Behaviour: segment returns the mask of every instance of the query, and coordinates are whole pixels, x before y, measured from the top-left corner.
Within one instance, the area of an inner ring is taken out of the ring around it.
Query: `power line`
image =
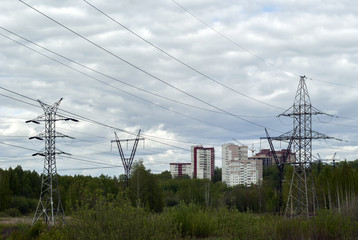
[[[66,158],[68,158],[72,160],[95,164],[103,165],[111,167],[123,167],[123,166],[112,164],[101,162],[100,162],[93,160],[85,159],[71,155],[67,155]],[[0,144],[1,144],[17,148],[19,148],[36,152],[38,150],[27,148],[25,147],[12,144],[4,143],[5,142],[0,142]],[[22,157],[20,158],[29,157],[27,156],[6,156],[6,158],[14,158],[14,157],[18,158]],[[12,162],[14,161],[7,160],[3,161],[1,160],[0,162]],[[0,156],[3,157],[5,156]],[[28,161],[27,159],[26,161]]]
[[[203,123],[230,131],[232,131],[240,133],[239,131],[231,129],[226,128],[209,122],[195,118],[191,116],[174,110],[170,108],[165,107],[161,105],[150,101],[136,95],[128,92],[124,90],[118,88],[110,84],[96,78],[90,75],[72,67],[51,57],[44,54],[15,40],[4,35],[0,33],[0,35],[4,36],[4,37],[21,45],[47,58],[73,70],[104,84],[129,95],[139,99],[145,102],[147,102],[161,108],[175,113],[199,122]],[[70,61],[85,67],[85,66],[70,59],[54,52],[35,43],[16,34],[2,27],[0,27],[1,28],[31,43],[48,51],[64,58]],[[204,110],[216,113],[222,113],[223,112],[219,112],[213,111],[184,103],[174,100],[175,102],[184,104],[185,105],[203,110]],[[96,70],[92,70],[99,74],[100,72]],[[151,93],[150,92],[145,90],[145,92]],[[159,96],[161,95],[154,94],[154,95]],[[86,67],[87,68],[91,70],[93,69]],[[165,98],[170,100],[169,98],[163,97]],[[235,116],[240,116],[241,118],[241,115],[237,115]],[[114,78],[109,76],[109,77],[113,79]],[[251,116],[252,117],[257,117],[255,116]],[[245,116],[245,117],[249,117],[249,116]],[[103,74],[106,76],[108,75]],[[32,100],[34,99],[29,98]]]
[[[33,106],[38,107],[40,107],[34,104],[29,103],[19,99],[9,96],[5,95],[0,93],[1,96],[9,98],[13,100],[14,100],[27,104]],[[5,90],[5,88],[1,87],[0,88],[1,89]]]
[[[131,33],[142,40],[158,50],[166,55],[171,58],[188,68],[202,76],[221,86],[234,92],[240,95],[260,103],[277,109],[284,110],[284,109],[273,105],[262,101],[255,98],[251,97],[228,86],[215,79],[200,71],[179,59],[161,48],[156,45],[148,40],[144,38],[115,19],[107,14],[102,10],[85,0],[83,0],[83,1],[96,10],[111,20]]]
[[[73,30],[61,23],[42,12],[34,7],[28,4],[21,0],[19,0],[19,1],[40,14],[50,20],[71,32],[84,40],[88,42],[107,53],[121,61],[129,65],[135,69],[153,78],[174,89],[181,93],[209,106],[215,109],[246,122],[250,123],[250,124],[263,128],[265,128],[278,132],[280,131],[274,129],[268,128],[260,124],[246,119],[234,114],[229,112],[199,98],[169,83],[154,75],[132,63],[119,56],[96,43]]]
[[[78,168],[67,169],[57,170],[60,171],[69,171],[84,170],[92,170],[101,169],[116,168],[124,167],[122,166],[117,165],[119,166],[105,167],[94,167]],[[150,169],[147,169],[154,172],[159,172],[161,173],[162,171]]]
[[[114,77],[80,63],[74,60],[40,45],[5,28],[0,26],[0,28],[16,36],[21,39],[26,41],[40,48],[49,52],[66,60],[84,68],[91,71],[113,80],[135,89],[157,97],[183,105],[201,110],[210,112],[224,114],[221,112],[215,111],[208,109],[203,108],[189,104],[173,99],[160,95],[138,87],[120,80]],[[134,95],[130,93],[116,87],[96,78],[85,73],[72,67],[57,60],[34,49],[27,46],[19,42],[0,33],[4,37],[37,53],[47,58],[73,70],[78,72],[99,82],[106,85],[128,94],[134,96]],[[245,117],[250,117],[248,116],[242,116]],[[251,117],[256,117],[255,115]]]
[[[22,120],[25,121],[26,119],[25,118],[21,118],[6,116],[0,116],[0,118],[14,119]]]
[[[275,64],[256,54],[252,52],[246,48],[242,46],[230,38],[220,32],[195,15],[187,9],[174,0],[171,1],[175,3],[175,4],[190,15],[194,18],[196,19],[208,28],[212,30],[218,34],[225,39],[241,49],[242,50],[255,57],[263,62],[276,68],[283,72],[296,76],[300,76],[299,74],[288,71]]]
[[[182,148],[179,147],[174,145],[165,143],[157,140],[151,139],[154,138],[162,139],[164,140],[177,142],[191,144],[197,144],[197,143],[185,141],[174,139],[165,138],[157,136],[154,136],[143,134],[143,136],[146,136],[146,139],[151,140],[160,144],[166,145],[169,146],[182,150],[189,151],[188,149]],[[0,87],[2,89],[6,91],[12,92],[14,94],[36,101],[36,100],[19,93],[10,90],[2,87]],[[106,125],[104,126],[112,129],[119,130],[121,130],[114,127],[113,126]],[[29,103],[18,99],[12,98],[15,100],[28,104],[31,104]],[[92,123],[96,125],[100,125],[103,126],[102,123],[94,123],[90,121],[86,122]],[[356,126],[347,125],[343,125],[349,127],[356,128]],[[326,123],[329,124],[338,125],[342,125],[344,124]],[[80,139],[79,140],[95,143],[94,142],[86,140]],[[356,120],[348,118],[344,118],[342,119],[347,119],[356,121]],[[126,133],[130,134],[135,135],[134,133],[126,132]],[[71,131],[81,133],[81,132],[71,130]],[[81,116],[76,114],[77,117],[83,117]],[[92,134],[82,133],[83,134],[91,135]],[[73,114],[73,113],[66,111],[68,113]],[[98,137],[103,138],[100,136],[95,136]],[[21,119],[23,118],[19,118],[17,119]],[[7,97],[9,96],[4,95]],[[6,116],[1,116],[4,117]],[[8,118],[10,117],[5,117]]]
[[[119,131],[132,135],[136,135],[136,134],[119,128],[117,127],[112,126],[108,124],[102,123],[98,121],[94,120],[91,119],[72,112],[61,109],[58,110],[61,111],[67,114],[69,114],[78,118],[85,122],[109,128],[115,130]],[[170,144],[155,140],[152,138],[158,138],[155,136],[151,136],[146,134],[146,139],[149,140],[165,145],[173,147],[179,149],[187,151],[191,151],[187,149],[186,149]],[[29,97],[27,97],[23,95],[10,90],[3,87],[0,87],[2,89],[6,91],[9,91],[15,94],[26,97],[27,98],[33,100],[31,101],[36,101],[36,100]],[[28,104],[30,104],[26,102],[21,100],[15,99],[13,99]],[[173,141],[175,140],[171,139],[169,139]]]
[[[71,155],[72,156],[66,156],[66,158],[68,158],[72,160],[79,161],[87,163],[92,163],[96,164],[103,165],[111,167],[123,167],[123,166],[112,164],[101,162],[96,161],[92,160],[85,159],[77,157],[75,157]]]
[[[120,166],[118,165],[116,166],[112,166],[108,167],[110,166],[104,167],[90,167],[80,168],[76,168],[62,169],[58,170],[59,172],[70,171],[86,170],[90,170],[105,169],[120,168],[124,166]]]
[[[22,149],[27,150],[34,151],[38,151],[30,148],[29,148],[16,145],[2,142],[0,142],[0,144],[9,146]]]
[[[201,23],[228,41],[242,50],[258,59],[263,62],[274,67],[282,72],[287,73],[291,75],[293,75],[300,78],[300,74],[289,71],[275,64],[260,56],[249,50],[230,38],[214,28],[207,23],[203,20],[194,14],[186,8],[174,0],[171,1],[174,3],[180,8],[186,12]],[[338,86],[340,86],[352,88],[358,88],[356,87],[344,84],[331,82],[329,81],[321,80],[316,78],[308,77],[307,79],[326,83]]]
[[[307,79],[309,80],[321,82],[326,83],[333,85],[345,87],[352,88],[358,88],[356,87],[340,83],[337,83],[329,81],[321,80],[316,78],[308,77]]]
[[[13,136],[9,135],[0,135],[0,137],[11,138],[25,138],[29,136],[23,136],[17,135],[19,136],[11,135]]]

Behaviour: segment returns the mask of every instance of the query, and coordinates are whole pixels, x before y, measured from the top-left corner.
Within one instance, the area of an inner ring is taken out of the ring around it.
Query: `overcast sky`
[[[124,173],[122,165],[116,145],[111,146],[115,130],[120,139],[133,139],[140,128],[146,141],[139,143],[135,159],[142,159],[146,167],[157,173],[169,169],[169,162],[190,162],[190,146],[199,144],[208,147],[216,147],[216,166],[221,167],[221,145],[236,140],[257,152],[262,148],[269,148],[267,141],[259,138],[265,136],[265,127],[273,137],[292,130],[292,118],[276,117],[292,106],[301,76],[305,75],[310,99],[314,107],[333,116],[313,116],[313,129],[329,136],[344,140],[314,140],[313,155],[329,159],[336,153],[336,159],[351,161],[358,158],[358,111],[356,106],[358,100],[356,75],[358,77],[358,6],[354,0],[335,1],[331,0],[275,1],[154,0],[142,1],[132,0],[112,1],[108,0],[68,1],[29,0],[23,1],[1,0],[0,13],[0,168],[14,167],[20,164],[25,169],[41,172],[43,168],[43,157],[31,155],[44,149],[44,141],[27,139],[44,131],[44,123],[38,125],[24,122],[44,114],[37,99],[50,105],[63,98],[57,113],[78,119],[80,123],[56,122],[56,130],[75,139],[56,138],[56,148],[73,155],[57,155],[57,165],[59,174],[118,175]],[[133,141],[122,147],[129,158]],[[285,143],[276,143],[275,148],[286,148]]]

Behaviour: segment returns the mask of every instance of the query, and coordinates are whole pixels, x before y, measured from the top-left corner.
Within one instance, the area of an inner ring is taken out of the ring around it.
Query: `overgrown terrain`
[[[59,176],[61,200],[67,216],[66,223],[49,228],[40,222],[31,227],[30,221],[19,223],[6,223],[1,220],[0,229],[3,238],[16,239],[190,239],[194,238],[219,239],[357,239],[358,233],[358,161],[342,163],[335,167],[324,165],[314,165],[311,172],[315,179],[318,205],[320,209],[316,217],[289,219],[278,214],[277,203],[277,191],[278,175],[275,167],[266,168],[262,185],[246,187],[242,186],[228,187],[220,181],[220,169],[215,169],[215,178],[211,181],[185,178],[171,179],[169,172],[154,175],[140,163],[135,166],[130,179],[128,189],[122,178],[103,176],[98,177],[82,176]],[[19,165],[16,169],[0,170],[0,220],[11,217],[22,217],[30,219],[36,207],[42,177],[35,172],[25,171]],[[285,172],[286,180],[284,184],[284,198],[286,200],[291,169],[287,167]]]

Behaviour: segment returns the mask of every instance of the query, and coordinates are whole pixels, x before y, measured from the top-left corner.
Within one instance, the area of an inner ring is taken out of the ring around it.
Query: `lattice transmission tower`
[[[32,120],[26,121],[26,123],[32,122],[39,125],[42,120],[45,124],[45,128],[44,132],[28,139],[36,139],[45,141],[45,147],[43,151],[33,154],[33,156],[39,155],[44,157],[44,165],[42,177],[40,198],[37,207],[32,223],[33,224],[43,217],[46,224],[53,226],[56,223],[58,216],[63,223],[65,217],[63,208],[61,203],[60,196],[56,163],[56,155],[61,154],[68,154],[57,149],[55,145],[56,138],[63,137],[73,138],[55,131],[55,125],[56,121],[73,121],[78,122],[78,120],[62,116],[57,114],[58,108],[63,98],[51,105],[46,104],[39,100],[38,101],[43,109],[44,110],[44,114]]]
[[[301,216],[308,216],[315,215],[318,206],[317,205],[313,176],[310,174],[311,170],[311,165],[313,161],[312,156],[312,139],[335,139],[333,138],[312,130],[312,115],[325,114],[312,106],[305,80],[306,76],[301,76],[298,87],[292,108],[291,107],[279,116],[291,117],[293,120],[293,130],[278,137],[270,138],[274,140],[286,141],[292,139],[292,151],[295,155],[295,161],[291,163],[293,166],[293,172],[290,185],[286,207],[285,211],[285,215],[290,217]]]
[[[272,154],[274,160],[277,168],[279,172],[278,185],[278,200],[276,204],[276,212],[281,215],[283,211],[283,194],[282,190],[284,177],[284,169],[285,165],[289,163],[289,159],[292,153],[291,152],[291,148],[293,140],[294,132],[290,139],[286,150],[283,155],[279,158],[276,153],[273,143],[273,139],[269,136],[267,129],[265,129],[266,134],[266,139],[268,140]],[[276,136],[275,140],[282,140],[277,137]],[[265,137],[264,137],[260,139],[264,139]],[[286,136],[285,139],[286,141]]]
[[[114,132],[116,140],[112,140],[111,143],[115,142],[116,144],[117,142],[118,149],[122,162],[125,172],[126,182],[127,186],[128,186],[130,174],[131,169],[134,158],[138,144],[139,140],[144,140],[144,138],[140,138],[140,134],[141,130],[140,129],[135,139],[126,139],[120,140],[118,137],[116,132]],[[122,142],[127,142],[127,145],[129,141],[134,141],[130,157],[128,158],[125,157],[121,143]]]

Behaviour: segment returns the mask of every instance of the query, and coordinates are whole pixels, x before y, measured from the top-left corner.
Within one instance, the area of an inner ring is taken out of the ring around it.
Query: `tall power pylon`
[[[301,75],[293,106],[278,116],[285,116],[293,118],[293,130],[273,139],[286,140],[293,139],[292,150],[295,154],[295,160],[292,164],[293,166],[293,170],[286,207],[285,215],[290,217],[301,216],[308,216],[315,215],[317,205],[313,176],[310,174],[312,161],[312,139],[334,139],[330,137],[312,130],[312,115],[324,114],[312,106],[305,81],[306,77]]]
[[[293,140],[294,132],[290,139],[286,150],[282,157],[278,158],[274,147],[272,141],[273,140],[269,135],[269,134],[266,128],[265,130],[266,134],[266,139],[268,140],[270,147],[276,166],[277,167],[279,172],[278,187],[278,201],[276,205],[276,211],[280,214],[282,213],[283,201],[283,196],[282,189],[284,177],[284,166],[289,163],[289,158],[291,154],[291,148]],[[277,137],[273,139],[276,140],[282,140]],[[286,136],[285,139],[286,141]]]
[[[39,125],[41,121],[45,122],[45,131],[36,136],[29,138],[32,139],[45,140],[45,149],[41,152],[33,154],[33,156],[39,155],[44,157],[44,167],[42,177],[40,198],[37,207],[32,223],[33,224],[43,217],[46,224],[53,226],[57,222],[56,218],[61,216],[61,221],[64,221],[64,211],[60,200],[60,196],[57,173],[56,160],[56,155],[61,154],[66,154],[65,152],[57,150],[55,144],[57,137],[70,137],[55,131],[55,125],[56,121],[73,121],[78,122],[78,120],[62,116],[57,114],[58,107],[63,98],[51,105],[46,104],[38,100],[45,113],[32,120],[26,121],[26,123],[32,122]]]
[[[116,132],[114,132],[116,140],[112,140],[111,143],[116,142],[118,147],[119,152],[123,165],[125,171],[126,181],[127,186],[128,186],[129,176],[130,178],[130,173],[132,165],[136,151],[138,144],[139,140],[144,140],[144,138],[140,138],[140,134],[141,130],[139,130],[139,131],[136,138],[134,139],[127,139],[119,140],[119,139]],[[130,157],[128,158],[125,157],[123,151],[122,147],[121,142],[123,142],[126,141],[128,145],[129,140],[130,141],[134,141],[134,142]]]

